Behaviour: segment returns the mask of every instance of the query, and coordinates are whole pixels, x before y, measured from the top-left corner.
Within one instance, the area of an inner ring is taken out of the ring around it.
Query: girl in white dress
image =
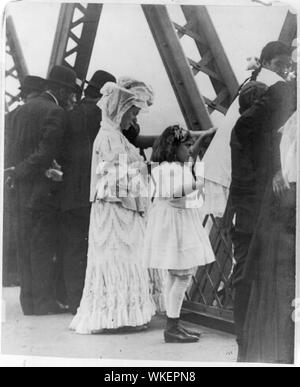
[[[167,128],[154,145],[152,159],[158,165],[152,170],[153,188],[153,202],[149,211],[143,257],[145,265],[150,268],[163,269],[168,271],[168,277],[166,291],[167,327],[164,334],[166,342],[180,342],[185,343],[198,341],[200,336],[199,332],[192,332],[182,328],[179,323],[180,314],[185,294],[189,286],[192,276],[195,272],[197,267],[206,265],[215,261],[215,257],[207,234],[202,224],[203,218],[201,210],[202,204],[198,190],[203,187],[203,179],[194,179],[195,174],[192,167],[191,156],[194,162],[199,153],[202,140],[207,135],[211,136],[215,129],[210,130],[202,133],[194,145],[191,133],[177,126]]]
[[[121,328],[139,330],[144,328],[150,321],[155,312],[155,305],[150,293],[148,269],[143,267],[141,261],[145,227],[144,220],[145,206],[148,202],[139,196],[128,171],[131,166],[141,169],[145,167],[144,161],[135,147],[129,143],[121,131],[129,128],[132,121],[135,120],[140,110],[147,107],[147,100],[132,92],[113,83],[107,83],[101,91],[103,95],[100,104],[102,111],[102,119],[101,128],[94,144],[92,163],[91,194],[92,205],[89,236],[88,265],[83,296],[80,307],[72,323],[70,328],[81,334],[100,333],[104,330],[114,330]]]

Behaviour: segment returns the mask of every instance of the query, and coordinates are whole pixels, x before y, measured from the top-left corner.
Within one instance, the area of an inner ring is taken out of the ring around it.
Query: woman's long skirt
[[[71,324],[70,328],[81,334],[97,333],[107,329],[117,329],[123,327],[138,327],[149,323],[156,310],[155,302],[151,293],[151,284],[148,269],[142,266],[141,257],[145,229],[144,220],[139,213],[125,209],[118,204],[100,201],[93,204],[91,214],[89,238],[88,264],[83,297],[77,314]]]
[[[246,278],[254,279],[247,320],[245,327],[246,351],[245,362],[279,363],[290,364],[294,362],[294,343],[295,325],[293,319],[293,302],[295,298],[295,250],[296,242],[295,238],[296,218],[296,184],[280,199],[276,199],[270,186],[266,193],[258,226],[250,248]]]

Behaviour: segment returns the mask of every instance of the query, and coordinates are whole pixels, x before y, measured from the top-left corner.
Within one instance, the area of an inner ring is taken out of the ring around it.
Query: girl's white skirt
[[[176,208],[169,204],[168,200],[158,200],[156,199],[150,209],[148,217],[144,247],[143,260],[145,265],[150,268],[173,270],[184,270],[206,265],[215,261],[215,257],[210,242],[209,237],[202,224],[203,220],[202,213],[200,208]]]

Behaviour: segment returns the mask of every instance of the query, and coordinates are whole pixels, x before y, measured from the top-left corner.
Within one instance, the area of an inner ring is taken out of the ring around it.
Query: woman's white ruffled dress
[[[100,332],[105,329],[116,329],[122,327],[137,327],[149,323],[156,312],[164,304],[161,299],[162,289],[157,289],[153,282],[160,278],[159,273],[149,273],[148,269],[142,265],[142,256],[145,228],[145,219],[143,215],[143,198],[124,198],[112,194],[113,187],[112,182],[116,170],[122,169],[119,160],[119,154],[127,155],[128,166],[133,164],[142,166],[143,161],[137,149],[129,143],[118,129],[107,127],[102,127],[94,144],[92,171],[91,193],[92,205],[89,236],[88,262],[84,292],[80,307],[77,314],[71,324],[70,328],[81,334],[88,334]],[[117,182],[118,192],[128,183],[128,174],[119,173]],[[155,287],[156,294],[152,295]]]

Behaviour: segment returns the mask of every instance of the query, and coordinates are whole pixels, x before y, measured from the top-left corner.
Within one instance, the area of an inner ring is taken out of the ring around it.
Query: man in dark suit
[[[234,308],[236,329],[239,347],[239,358],[242,359],[244,347],[243,330],[250,297],[251,283],[251,278],[245,277],[245,268],[248,264],[247,259],[249,249],[258,219],[261,205],[270,174],[276,175],[269,170],[276,165],[279,172],[280,168],[280,160],[279,147],[273,145],[280,140],[279,129],[284,125],[294,110],[292,85],[281,80],[266,91],[261,98],[249,104],[248,109],[244,111],[233,130],[231,139],[232,161],[232,172],[231,201],[235,218],[235,225],[232,238],[234,246],[236,264],[233,277],[233,283],[235,290],[235,304]]]
[[[5,170],[15,165],[14,161],[12,158],[15,153],[14,152],[15,139],[14,136],[14,127],[13,123],[15,119],[14,117],[17,115],[22,105],[18,105],[15,109],[5,115],[5,153],[4,151],[5,159]],[[34,76],[25,76],[25,77],[21,84],[20,88],[20,97],[24,104],[37,97],[41,95],[45,88],[46,84],[44,79],[40,77]]]
[[[76,87],[76,75],[74,71],[62,66],[54,66],[47,80],[46,91],[40,96],[31,100],[20,108],[14,123],[16,144],[14,152],[14,167],[13,176],[16,186],[19,215],[20,270],[21,293],[20,298],[22,308],[25,315],[45,315],[62,313],[66,311],[56,301],[53,294],[53,281],[54,259],[58,236],[59,193],[61,174],[56,169],[52,168],[54,160],[58,157],[66,124],[65,109],[69,109],[73,104]]]
[[[4,142],[4,163],[5,173],[3,219],[3,286],[9,286],[19,284],[17,271],[18,265],[17,261],[18,249],[17,227],[16,194],[12,179],[10,175],[10,168],[15,165],[14,157],[14,148],[16,143],[15,139],[14,122],[18,114],[21,105],[18,105],[16,108],[5,115]],[[45,79],[35,76],[26,76],[22,82],[20,88],[20,97],[24,104],[32,99],[37,97],[43,92],[45,85]]]

